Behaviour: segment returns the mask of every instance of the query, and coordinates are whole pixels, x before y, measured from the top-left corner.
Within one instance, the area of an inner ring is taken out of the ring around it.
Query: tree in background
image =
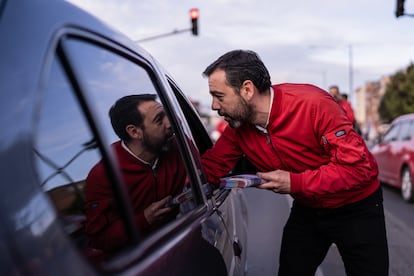
[[[390,82],[387,86],[385,94],[381,100],[378,112],[379,112],[381,118],[384,123],[390,123],[392,120],[401,115],[410,113],[414,113],[414,65],[412,62],[405,70],[398,71],[395,75],[391,76]]]

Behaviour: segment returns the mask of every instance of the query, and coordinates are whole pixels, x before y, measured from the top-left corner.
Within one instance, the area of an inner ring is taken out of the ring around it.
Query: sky
[[[138,43],[160,62],[176,81],[187,96],[198,101],[208,109],[211,103],[207,80],[201,75],[205,68],[225,52],[236,49],[248,49],[257,52],[270,72],[273,83],[310,83],[325,89],[334,84],[339,86],[342,92],[350,94],[351,102],[355,101],[354,93],[348,93],[370,81],[376,81],[406,68],[414,59],[414,17],[410,16],[395,17],[396,0],[298,0],[294,1],[278,0],[156,0],[69,0],[102,20],[135,41],[191,27],[189,12],[190,8],[198,8],[200,13],[199,22],[199,36],[193,36],[190,31]],[[414,0],[405,0],[405,10],[406,14],[414,14]]]

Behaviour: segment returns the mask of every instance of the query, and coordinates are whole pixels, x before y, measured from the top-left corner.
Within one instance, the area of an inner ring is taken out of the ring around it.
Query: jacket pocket
[[[354,164],[366,158],[366,153],[364,143],[362,139],[358,134],[353,131],[348,132],[347,130],[340,130],[334,133],[328,133],[321,138],[321,142],[325,150],[330,156],[331,161],[341,164]]]

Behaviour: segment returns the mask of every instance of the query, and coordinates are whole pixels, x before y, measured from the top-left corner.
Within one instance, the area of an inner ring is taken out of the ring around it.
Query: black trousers
[[[309,276],[314,275],[318,267],[324,259],[331,245],[335,243],[343,260],[347,276],[388,276],[389,261],[381,187],[377,191],[362,201],[334,209],[315,209],[306,207],[294,202],[291,211],[289,218],[284,228],[280,255],[279,276]]]

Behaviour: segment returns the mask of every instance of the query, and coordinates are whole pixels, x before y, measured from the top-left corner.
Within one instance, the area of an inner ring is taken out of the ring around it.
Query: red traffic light
[[[192,8],[190,11],[191,22],[192,26],[191,30],[193,35],[198,35],[198,24],[199,10],[196,8]]]
[[[190,15],[191,19],[198,19],[199,15],[199,10],[196,8],[192,8],[190,11]]]

